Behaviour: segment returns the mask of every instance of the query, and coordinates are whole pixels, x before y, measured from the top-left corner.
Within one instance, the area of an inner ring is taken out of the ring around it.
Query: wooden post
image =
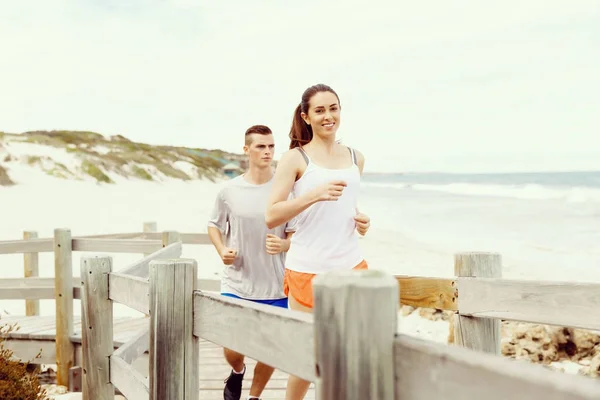
[[[54,234],[55,277],[56,333],[57,384],[69,387],[69,369],[74,366],[74,347],[70,337],[74,334],[73,321],[73,288],[72,281],[73,277],[72,266],[72,241],[70,229],[55,229]]]
[[[24,253],[24,277],[26,278],[39,276],[39,253]],[[40,313],[40,309],[39,300],[26,300],[26,316],[38,316]],[[37,232],[33,231],[25,231],[23,234],[23,239],[34,239],[38,238]]]
[[[70,368],[69,375],[69,385],[68,392],[83,392],[83,380],[82,376],[83,372],[83,368],[80,366],[75,366]],[[87,400],[91,398],[83,393],[83,400]]]
[[[199,400],[199,395],[199,343],[198,338],[193,335],[193,299],[197,281],[197,264],[195,260],[177,259],[179,260],[155,260],[150,263],[150,368],[149,372],[150,384],[150,400]]]
[[[460,294],[459,296],[459,312],[454,315],[454,340],[457,345],[479,351],[500,355],[501,351],[501,321],[496,319],[484,318],[479,318],[460,315]],[[502,268],[501,255],[494,253],[460,253],[455,255],[455,275],[461,277],[474,277],[501,278],[502,274]]]
[[[394,358],[393,344],[397,328],[397,321],[399,290],[397,280],[392,276],[379,271],[350,271],[333,272],[316,276],[313,281],[314,295],[314,310],[316,353],[317,398],[324,400],[344,399],[349,400],[369,399],[374,400],[394,399]]]
[[[163,247],[165,247],[169,245],[180,241],[180,236],[178,232],[174,231],[164,231],[162,235],[162,243]]]
[[[143,225],[143,232],[157,232],[157,223],[155,222],[145,222]],[[150,254],[148,253],[144,253],[144,257],[148,256]]]
[[[114,388],[110,380],[109,358],[113,352],[113,309],[112,302],[109,298],[109,275],[112,270],[112,257],[106,256],[102,257],[85,257],[81,259],[81,280],[82,294],[81,298],[82,306],[82,322],[81,326],[82,336],[83,377],[84,383],[83,388],[83,398],[89,400],[114,400]]]

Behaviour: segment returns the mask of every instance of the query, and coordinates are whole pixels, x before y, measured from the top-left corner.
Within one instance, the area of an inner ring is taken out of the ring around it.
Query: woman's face
[[[309,104],[308,114],[302,113],[302,116],[306,123],[310,124],[314,135],[317,135],[321,137],[335,137],[340,121],[340,108],[339,101],[336,95],[328,91],[326,92],[318,92],[310,99]]]

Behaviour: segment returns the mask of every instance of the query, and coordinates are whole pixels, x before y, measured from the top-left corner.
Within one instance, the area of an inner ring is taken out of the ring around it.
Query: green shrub
[[[82,168],[83,172],[93,177],[99,182],[110,183],[114,182],[95,165],[88,160],[84,160],[82,164]]]
[[[28,165],[32,166],[41,162],[41,157],[39,156],[27,156],[27,161]]]
[[[157,162],[153,164],[160,172],[167,176],[179,179],[185,180],[189,180],[191,179],[186,173],[167,164]]]
[[[50,170],[46,171],[48,175],[64,179],[67,179],[73,176],[73,174],[64,164],[60,163],[55,163],[55,167]]]
[[[132,171],[135,176],[140,179],[151,181],[153,180],[152,176],[144,169],[139,167],[135,164],[132,168]]]

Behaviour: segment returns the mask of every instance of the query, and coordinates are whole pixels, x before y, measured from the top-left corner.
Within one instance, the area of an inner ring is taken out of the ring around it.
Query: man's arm
[[[223,242],[222,235],[221,231],[217,228],[213,226],[208,226],[208,233],[209,237],[215,248],[222,260],[225,265],[232,265],[237,254],[237,250],[226,247]]]
[[[222,251],[225,247],[221,231],[216,227],[212,226],[208,226],[208,235],[214,247],[219,255],[221,255]]]
[[[223,193],[219,192],[215,200],[214,206],[208,222],[208,234],[212,243],[219,255],[225,265],[232,265],[237,254],[237,250],[226,247],[223,240],[222,234],[227,228],[229,221],[229,212],[224,200]]]

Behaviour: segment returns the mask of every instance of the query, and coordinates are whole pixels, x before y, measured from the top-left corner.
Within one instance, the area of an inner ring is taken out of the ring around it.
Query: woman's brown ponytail
[[[289,148],[291,149],[305,145],[311,141],[313,137],[312,127],[304,121],[301,115],[303,113],[308,114],[309,104],[310,99],[316,94],[320,92],[332,92],[338,99],[339,104],[339,97],[335,91],[327,85],[321,84],[317,84],[306,89],[302,96],[301,102],[296,108],[294,112],[292,124],[289,135],[290,139],[290,144]]]

